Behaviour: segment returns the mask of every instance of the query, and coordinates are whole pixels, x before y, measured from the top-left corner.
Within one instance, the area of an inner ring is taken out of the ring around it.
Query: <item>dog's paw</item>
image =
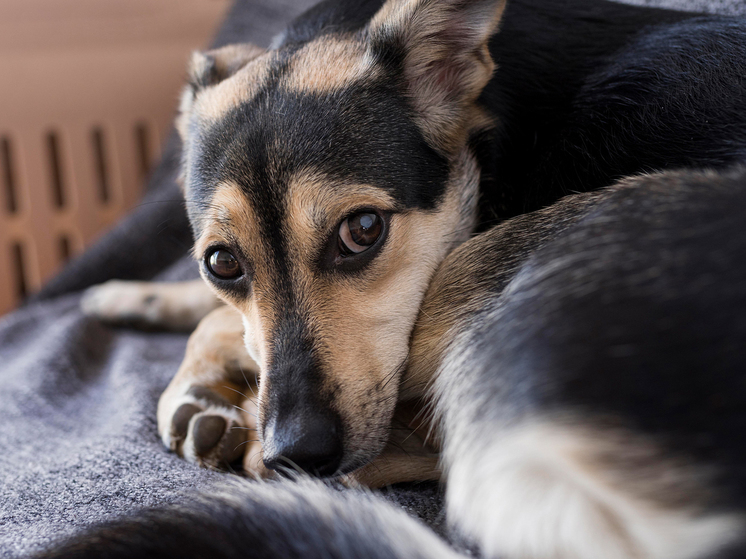
[[[220,303],[201,280],[169,283],[111,280],[105,283],[86,289],[80,302],[83,313],[108,323],[146,328],[162,328],[178,330],[192,330],[200,320]]]
[[[111,280],[107,282],[90,288],[85,291],[81,300],[81,309],[86,315],[95,317],[106,322],[119,323],[130,323],[148,325],[157,324],[163,313],[163,301],[151,283]]]
[[[161,436],[165,445],[188,461],[209,468],[223,468],[242,459],[247,445],[254,438],[254,429],[248,426],[243,413],[227,399],[209,388],[193,385],[185,394],[171,405],[172,413],[167,414],[166,420],[162,426]]]

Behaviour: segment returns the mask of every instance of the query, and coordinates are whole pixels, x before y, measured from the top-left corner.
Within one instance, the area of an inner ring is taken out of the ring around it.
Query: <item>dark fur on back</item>
[[[746,454],[741,435],[746,424],[743,408],[746,392],[743,381],[746,329],[746,171],[741,167],[721,173],[675,172],[631,179],[573,205],[567,198],[553,212],[558,227],[547,229],[543,219],[523,223],[530,227],[524,238],[529,247],[506,288],[504,265],[482,257],[471,293],[486,292],[483,303],[459,319],[469,325],[475,367],[465,367],[445,409],[459,410],[468,407],[476,422],[495,425],[515,415],[574,410],[588,418],[624,417],[635,431],[646,433],[695,462],[713,464],[718,505],[741,508],[746,500]],[[480,248],[497,250],[512,234],[507,226]],[[542,232],[556,238],[548,243]]]
[[[509,3],[501,27],[490,48],[498,67],[493,81],[483,94],[484,103],[498,112],[501,122],[489,163],[484,165],[492,182],[486,194],[496,215],[508,218],[546,205],[566,194],[605,186],[624,176],[651,170],[671,169],[689,165],[723,165],[742,160],[746,122],[743,76],[746,47],[746,28],[743,21],[725,17],[692,18],[692,14],[646,9],[595,1],[561,1],[521,0]]]

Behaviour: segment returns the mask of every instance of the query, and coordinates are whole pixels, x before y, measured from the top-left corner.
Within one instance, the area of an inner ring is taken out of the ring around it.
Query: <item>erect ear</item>
[[[494,64],[489,54],[488,41],[496,31],[506,0],[388,0],[371,21],[368,27],[368,36],[374,52],[384,57],[393,55],[401,64],[408,93],[417,111],[420,127],[435,147],[450,150],[462,141],[470,126],[469,120],[474,117],[474,102],[490,79],[494,70]]]
[[[188,66],[188,84],[183,91],[176,125],[181,137],[185,138],[185,125],[192,107],[193,101],[200,90],[223,81],[233,75],[250,62],[266,51],[260,47],[247,43],[229,45],[216,49],[204,52],[194,52]]]
[[[228,45],[218,49],[204,52],[194,52],[188,67],[189,82],[196,90],[220,82],[234,74],[248,63],[264,53],[265,49],[249,43]]]

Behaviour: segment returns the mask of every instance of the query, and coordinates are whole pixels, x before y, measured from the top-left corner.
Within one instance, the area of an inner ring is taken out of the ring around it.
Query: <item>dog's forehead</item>
[[[330,178],[329,183],[369,184],[386,192],[403,208],[431,209],[437,205],[443,194],[448,171],[447,160],[429,146],[411,116],[411,108],[393,79],[386,79],[376,70],[357,75],[355,63],[328,65],[320,72],[308,67],[313,63],[321,64],[330,49],[305,47],[290,53],[275,53],[257,64],[259,77],[248,86],[245,77],[230,85],[245,92],[233,91],[232,96],[242,98],[214,119],[194,118],[189,126],[187,168],[187,196],[195,200],[208,200],[218,184],[229,182],[240,185],[252,205],[260,209],[283,204],[293,178],[305,172]],[[349,46],[336,45],[332,54],[341,59]],[[332,77],[336,71],[344,75],[339,80]]]

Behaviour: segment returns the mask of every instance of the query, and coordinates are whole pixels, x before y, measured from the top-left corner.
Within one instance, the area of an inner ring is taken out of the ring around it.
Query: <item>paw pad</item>
[[[248,430],[238,423],[236,416],[228,400],[204,387],[192,387],[187,394],[191,401],[178,407],[171,420],[171,449],[193,462],[209,467],[222,467],[240,459],[244,453]]]
[[[192,404],[183,404],[178,408],[173,417],[172,422],[172,433],[175,439],[183,440],[187,436],[188,430],[189,422],[193,416],[202,411],[202,409]]]

